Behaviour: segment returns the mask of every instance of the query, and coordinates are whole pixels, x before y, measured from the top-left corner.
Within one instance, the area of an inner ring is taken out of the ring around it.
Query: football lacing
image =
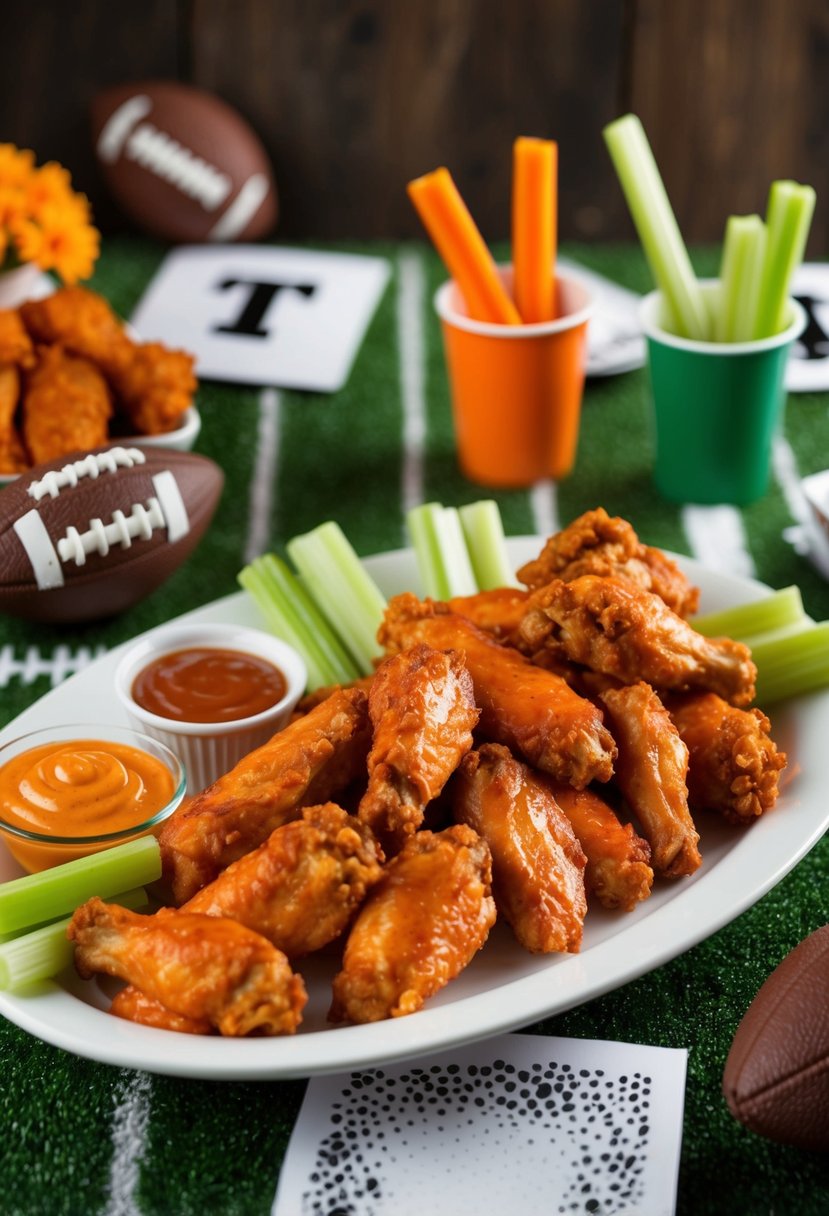
[[[29,484],[27,494],[37,501],[48,494],[52,498],[56,498],[62,489],[69,487],[74,488],[82,478],[96,479],[101,473],[114,473],[120,468],[130,468],[146,462],[146,454],[140,448],[127,448],[118,446],[96,454],[90,454],[82,459],[65,465],[58,470],[52,470],[43,475],[40,479]]]
[[[105,558],[113,545],[118,544],[124,549],[131,547],[133,540],[146,540],[150,538],[154,529],[167,527],[167,522],[161,508],[158,498],[152,497],[145,504],[137,503],[132,506],[129,516],[119,509],[114,512],[110,523],[106,524],[99,518],[90,520],[88,530],[82,533],[74,526],[70,526],[63,537],[57,542],[57,552],[62,562],[74,561],[77,566],[83,565],[90,554],[99,554]]]

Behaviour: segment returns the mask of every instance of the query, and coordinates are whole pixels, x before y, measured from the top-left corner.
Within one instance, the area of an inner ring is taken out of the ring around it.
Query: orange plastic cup
[[[565,275],[556,275],[556,320],[517,326],[478,322],[467,315],[459,289],[452,279],[439,288],[433,300],[442,325],[458,457],[462,472],[471,480],[490,487],[524,487],[545,479],[561,479],[571,471],[576,457],[585,371],[587,326],[593,308],[590,295],[583,285]],[[512,267],[499,268],[505,285],[512,290]]]

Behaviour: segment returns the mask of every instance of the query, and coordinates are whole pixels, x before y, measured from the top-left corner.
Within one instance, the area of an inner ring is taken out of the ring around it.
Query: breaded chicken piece
[[[29,370],[36,362],[34,346],[23,322],[20,312],[15,309],[0,309],[0,366],[11,366]]]
[[[692,808],[717,811],[734,824],[748,823],[775,805],[779,790],[779,774],[788,761],[785,753],[780,752],[770,734],[769,718],[758,708],[743,710],[732,706],[712,692],[672,697],[668,703],[669,712],[689,753],[688,785],[689,801]]]
[[[20,375],[17,366],[9,365],[0,366],[0,473],[9,474],[16,474],[25,470],[29,463],[21,437],[17,429],[15,417],[20,397],[21,384]]]
[[[473,683],[462,656],[456,651],[439,651],[421,642],[383,661],[376,672],[369,691],[369,713],[373,728],[373,739],[368,758],[368,785],[358,807],[358,817],[372,829],[389,855],[397,852],[407,838],[422,825],[427,804],[441,793],[447,780],[472,745],[472,732],[480,716],[474,700]]]
[[[68,353],[60,345],[38,348],[38,364],[26,375],[22,400],[22,433],[24,445],[34,465],[74,451],[86,451],[103,445],[107,442],[109,420],[113,411],[111,395],[105,379],[96,366],[87,359]]]
[[[202,1018],[194,1018],[175,1013],[155,999],[149,997],[133,985],[127,985],[116,994],[111,1003],[109,1012],[125,1020],[154,1028],[199,1035],[206,1035],[216,1033],[209,1020]]]
[[[360,689],[339,689],[304,717],[296,719],[205,790],[183,803],[164,825],[159,835],[164,879],[176,904],[185,902],[233,862],[262,844],[278,826],[300,816],[301,809],[333,798],[364,770],[371,737],[366,694]]]
[[[569,820],[558,805],[543,777],[515,758],[507,748],[497,744],[485,744],[465,757],[452,784],[453,811],[456,821],[471,827],[486,841],[492,856],[493,894],[498,914],[508,921],[520,945],[531,952],[579,952],[587,908],[584,877],[586,858]]]
[[[628,806],[638,820],[650,845],[653,869],[656,874],[672,878],[692,874],[702,864],[698,846],[699,836],[689,810],[687,793],[688,751],[661,700],[645,681],[606,691],[599,695],[608,712],[608,721],[619,749],[614,778]]]
[[[180,910],[233,919],[265,937],[291,960],[320,949],[341,935],[369,891],[381,879],[383,854],[368,827],[333,803],[304,808],[301,817],[274,830],[265,843],[228,867],[211,883],[199,890]]]
[[[463,970],[485,942],[497,915],[491,893],[491,860],[488,846],[469,828],[460,824],[438,833],[423,830],[408,838],[401,852],[387,864],[383,877],[361,908],[347,941],[342,966],[333,983],[333,1000],[329,1018],[335,1022],[367,1023],[414,1013],[432,996]]]
[[[651,851],[647,841],[637,834],[630,823],[622,823],[613,808],[592,789],[576,790],[560,783],[550,782],[551,792],[569,820],[586,856],[585,882],[589,897],[593,895],[604,908],[629,911],[651,894],[654,873],[650,863]]]
[[[110,378],[130,427],[138,434],[161,434],[180,426],[182,416],[192,403],[197,387],[197,380],[194,372],[195,358],[185,351],[169,349],[158,342],[132,346],[128,357],[110,372]]]
[[[565,654],[566,659],[629,684],[643,679],[659,690],[705,690],[715,692],[738,707],[750,703],[755,694],[756,669],[747,646],[730,638],[705,638],[669,608],[658,595],[617,579],[585,575],[568,582],[556,579],[536,594],[519,630],[520,649],[531,655],[545,647]]]
[[[659,549],[642,544],[630,523],[619,517],[610,517],[603,507],[583,514],[547,541],[540,555],[517,571],[518,579],[533,591],[556,579],[568,582],[586,573],[623,579],[658,595],[678,616],[689,617],[698,609],[699,589],[693,586],[678,566]]]
[[[467,596],[457,596],[446,601],[451,611],[465,617],[483,630],[494,635],[499,641],[509,641],[519,626],[526,611],[529,593],[525,588],[500,587],[494,589],[483,591]]]
[[[153,916],[139,914],[94,897],[75,911],[66,933],[75,944],[75,968],[84,979],[101,972],[124,980],[174,1013],[188,1019],[207,1022],[225,1036],[293,1034],[299,1024],[307,998],[302,977],[293,973],[285,956],[261,936],[229,919],[171,911]]]
[[[579,788],[593,780],[606,781],[611,777],[615,747],[598,708],[574,692],[561,677],[534,665],[515,650],[502,644],[463,617],[451,612],[446,604],[419,600],[409,592],[394,597],[389,603],[377,637],[389,652],[401,650],[422,641],[436,648],[462,651],[473,682],[475,701],[480,710],[479,731],[485,739],[504,744],[535,766]]]
[[[69,286],[60,289],[43,299],[25,302],[20,309],[20,315],[27,331],[36,344],[60,345],[73,354],[94,362],[108,377],[129,359],[134,345],[127,335],[121,322],[105,299],[96,293],[81,286]]]

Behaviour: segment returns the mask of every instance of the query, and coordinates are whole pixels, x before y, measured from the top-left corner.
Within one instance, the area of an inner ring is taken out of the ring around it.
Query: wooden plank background
[[[515,134],[539,134],[560,141],[560,235],[569,240],[625,240],[633,233],[601,136],[601,125],[630,108],[641,115],[688,241],[719,241],[727,214],[763,210],[770,180],[789,176],[812,183],[820,195],[809,253],[826,252],[829,236],[829,131],[829,7],[824,0],[520,0],[196,0],[143,0],[140,5],[108,0],[35,0],[9,9],[0,46],[0,138],[32,147],[40,159],[59,158],[91,198],[105,232],[125,226],[96,173],[88,125],[89,101],[101,87],[133,80],[177,78],[216,92],[238,108],[260,134],[272,158],[281,194],[280,238],[403,238],[422,234],[404,191],[405,181],[442,163],[449,166],[489,240],[508,234],[510,153]]]

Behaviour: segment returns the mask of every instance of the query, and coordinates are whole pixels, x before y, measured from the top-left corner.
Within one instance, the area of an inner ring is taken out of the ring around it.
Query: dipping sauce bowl
[[[111,725],[74,723],[43,728],[11,740],[0,747],[0,834],[13,857],[29,872],[39,871],[157,831],[184,798],[186,783],[185,769],[178,758],[165,744],[131,729]]]
[[[234,767],[243,756],[264,743],[287,723],[307,683],[307,672],[301,656],[289,644],[261,630],[228,624],[175,624],[150,631],[125,652],[115,672],[115,691],[135,727],[170,747],[185,763],[188,794],[199,792]]]

